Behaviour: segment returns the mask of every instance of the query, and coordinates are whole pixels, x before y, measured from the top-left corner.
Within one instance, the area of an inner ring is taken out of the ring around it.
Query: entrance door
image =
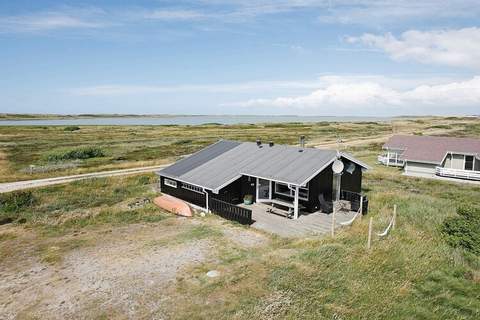
[[[258,188],[257,192],[257,201],[259,202],[263,200],[269,200],[271,196],[270,187],[271,189],[271,181],[263,179],[258,179],[257,188]]]

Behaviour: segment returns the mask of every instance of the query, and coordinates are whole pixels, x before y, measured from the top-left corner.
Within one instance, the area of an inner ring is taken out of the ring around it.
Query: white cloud
[[[332,4],[327,11],[320,14],[319,21],[326,23],[357,24],[368,25],[374,27],[385,24],[392,24],[402,22],[415,20],[425,22],[425,19],[443,19],[476,17],[480,12],[480,7],[477,0],[448,0],[444,1],[432,0],[424,0],[420,1],[412,0],[384,0],[380,1],[372,0],[364,0],[350,1],[347,0],[343,1],[331,1]]]
[[[480,75],[471,79],[446,83],[419,85],[410,89],[402,90],[377,82],[352,78],[332,77],[321,77],[325,85],[307,95],[288,97],[281,97],[270,99],[253,99],[246,101],[225,104],[226,106],[252,108],[276,108],[290,111],[295,110],[300,110],[315,114],[344,112],[352,114],[374,114],[388,110],[388,113],[407,114],[429,113],[433,114],[450,113],[467,108],[478,108],[480,104]]]
[[[295,12],[302,12],[314,16],[319,16],[320,22],[348,24],[355,23],[375,26],[394,23],[400,23],[410,20],[424,21],[429,18],[436,21],[442,19],[478,17],[480,13],[480,7],[477,0],[465,0],[449,1],[427,0],[420,1],[408,0],[358,0],[354,1],[344,0],[213,0],[204,0],[195,2],[187,1],[180,2],[173,6],[159,5],[155,7],[110,7],[103,9],[95,7],[61,7],[44,11],[12,16],[0,16],[0,32],[32,32],[62,29],[98,28],[112,26],[130,26],[140,24],[146,21],[177,21],[197,23],[246,23],[265,16]]]
[[[325,23],[358,24],[373,26],[384,24],[400,23],[413,20],[424,21],[424,19],[442,19],[476,17],[480,12],[480,7],[477,0],[424,0],[420,1],[416,0],[336,0],[203,0],[202,3],[211,10],[208,14],[204,13],[204,17],[229,22],[241,22],[250,18],[296,11],[303,11],[319,15],[318,20]]]
[[[398,38],[389,33],[382,35],[365,34],[359,37],[353,37],[347,38],[347,42],[351,43],[355,43],[359,42],[370,47],[377,48],[385,51],[392,59],[400,61],[407,60],[412,60],[428,64],[435,64],[459,67],[467,67],[476,69],[480,69],[480,28],[473,27],[454,30],[422,31],[412,30],[405,32]]]
[[[153,93],[189,92],[212,93],[241,92],[250,92],[279,89],[310,89],[317,88],[321,83],[318,79],[311,81],[253,81],[240,83],[220,84],[206,84],[202,85],[198,84],[176,85],[171,86],[153,85],[101,85],[68,89],[67,92],[73,95],[82,96],[107,96],[130,95]]]
[[[211,16],[202,12],[191,10],[178,10],[169,9],[165,10],[155,10],[148,12],[144,15],[145,18],[150,19],[170,21],[171,20],[196,20],[209,18]]]
[[[0,16],[0,33],[20,32],[37,32],[54,30],[59,29],[74,29],[99,28],[108,25],[99,18],[104,13],[98,9],[78,9],[76,10],[50,11],[24,15],[10,16]]]

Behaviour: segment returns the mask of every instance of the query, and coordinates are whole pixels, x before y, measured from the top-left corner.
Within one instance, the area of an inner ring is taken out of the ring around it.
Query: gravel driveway
[[[51,178],[32,180],[21,181],[4,183],[0,183],[0,193],[8,192],[25,189],[65,183],[80,180],[91,178],[108,177],[125,175],[143,173],[157,171],[169,165],[167,163],[166,165],[143,167],[99,172],[67,176]]]

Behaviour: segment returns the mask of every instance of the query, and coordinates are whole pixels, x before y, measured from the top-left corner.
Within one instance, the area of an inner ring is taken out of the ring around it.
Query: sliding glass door
[[[271,199],[271,182],[270,180],[260,179],[260,178],[256,181],[258,181],[257,186],[258,190],[257,191],[257,201],[261,202],[263,200],[267,200]]]

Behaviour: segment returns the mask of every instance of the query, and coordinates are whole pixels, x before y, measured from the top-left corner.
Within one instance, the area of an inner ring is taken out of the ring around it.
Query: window
[[[182,188],[185,189],[195,192],[199,193],[203,193],[203,189],[201,187],[195,186],[190,184],[182,183]]]
[[[167,186],[174,187],[172,188],[177,188],[177,182],[174,180],[169,179],[165,178],[164,180],[164,184]]]
[[[473,156],[465,156],[465,164],[464,169],[467,170],[473,170],[474,158]]]
[[[275,193],[294,198],[295,196],[295,192],[294,188],[289,188],[287,184],[277,182],[276,184],[275,182]],[[308,184],[307,187],[302,188],[299,188],[299,199],[308,201]]]

